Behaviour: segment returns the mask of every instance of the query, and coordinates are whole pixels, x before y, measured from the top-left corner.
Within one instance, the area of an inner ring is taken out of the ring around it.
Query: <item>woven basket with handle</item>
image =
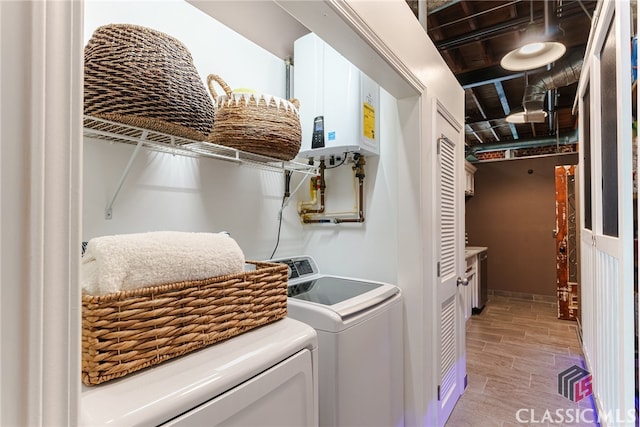
[[[212,143],[228,146],[239,150],[283,160],[291,160],[299,153],[301,142],[301,131],[298,100],[294,99],[289,101],[284,99],[269,95],[245,92],[232,92],[226,82],[219,76],[212,74],[208,76],[209,89],[214,99],[215,111],[215,121],[208,139]],[[223,95],[218,96],[213,85],[216,81],[224,91]]]
[[[84,112],[88,115],[199,141],[206,140],[213,124],[214,114],[213,103],[195,67],[190,53],[180,41],[159,31],[140,26],[125,24],[110,24],[96,29],[84,50]]]
[[[82,294],[82,379],[85,385],[95,385],[117,378],[230,338],[260,326],[284,318],[287,313],[287,266],[282,264],[249,261],[257,267],[252,271],[194,281],[167,284],[98,296]]]

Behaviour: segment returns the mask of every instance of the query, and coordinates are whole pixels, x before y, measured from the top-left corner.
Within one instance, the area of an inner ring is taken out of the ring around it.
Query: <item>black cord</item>
[[[324,168],[326,169],[331,169],[336,168],[344,164],[347,158],[348,153],[346,152],[345,152],[342,159],[341,163],[338,164],[333,166],[327,167]]]
[[[280,210],[279,217],[279,221],[276,244],[271,255],[269,259],[272,259],[278,247],[280,239],[282,222],[284,205],[287,198],[290,197],[290,184],[292,173],[290,170],[286,170],[284,174],[284,192]]]
[[[270,260],[274,258],[273,257],[278,247],[280,239],[282,221],[284,204],[287,197],[288,196],[284,195],[282,200],[280,212],[279,217],[279,222],[277,236],[277,240],[275,246],[271,255],[269,258]]]

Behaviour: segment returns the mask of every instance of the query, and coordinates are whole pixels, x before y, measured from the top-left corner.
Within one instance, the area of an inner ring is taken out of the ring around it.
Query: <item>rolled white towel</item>
[[[200,233],[161,231],[155,232],[106,236],[91,239],[88,243],[82,260],[81,279],[82,288],[87,294],[100,295],[158,285],[193,280],[200,280],[225,275],[244,272],[245,257],[241,249],[233,238],[224,233]]]

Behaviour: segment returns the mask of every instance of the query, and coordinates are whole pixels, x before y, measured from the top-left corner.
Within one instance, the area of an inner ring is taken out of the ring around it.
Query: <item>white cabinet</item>
[[[464,303],[465,319],[469,318],[471,314],[479,314],[484,307],[486,300],[486,283],[483,287],[483,276],[486,282],[486,254],[489,248],[485,247],[467,246],[465,250],[466,267],[465,276],[468,282],[468,286],[465,286],[462,295]]]
[[[473,310],[475,299],[474,297],[477,293],[477,253],[467,251],[466,256],[466,265],[465,276],[468,282],[468,285],[463,287],[462,292],[464,307],[465,320],[468,320],[471,316]]]
[[[465,196],[474,196],[474,183],[475,177],[476,167],[469,162],[465,160]]]

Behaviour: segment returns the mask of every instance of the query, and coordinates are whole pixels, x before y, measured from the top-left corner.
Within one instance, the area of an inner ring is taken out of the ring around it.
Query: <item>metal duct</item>
[[[583,60],[583,56],[578,52],[572,55],[565,60],[557,61],[555,66],[550,70],[541,74],[537,74],[535,79],[531,81],[525,89],[522,105],[526,111],[544,110],[544,97],[548,91],[569,85],[578,81],[580,76]]]
[[[482,144],[474,145],[468,149],[466,155],[489,151],[501,151],[509,149],[516,149],[538,147],[557,145],[568,145],[578,143],[578,131],[577,129],[569,133],[560,135],[558,138],[551,136],[544,138],[538,138],[527,140],[519,140],[508,143]]]

